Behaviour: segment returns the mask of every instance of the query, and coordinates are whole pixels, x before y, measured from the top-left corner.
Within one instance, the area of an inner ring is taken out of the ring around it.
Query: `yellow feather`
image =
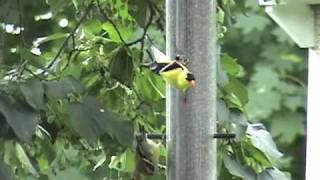
[[[157,63],[167,63],[167,65],[161,69],[159,73],[166,81],[168,83],[174,87],[180,90],[184,91],[190,88],[192,86],[191,85],[187,80],[187,74],[190,73],[190,72],[185,65],[174,60],[167,56],[158,49],[156,47],[152,46],[151,48],[153,52],[153,54]],[[166,69],[175,63],[178,63],[180,67],[178,67],[175,69],[168,70]]]
[[[191,86],[187,80],[186,79],[188,71],[184,70],[180,68],[172,70],[159,73],[167,82],[168,83],[178,89],[184,91],[191,87]]]

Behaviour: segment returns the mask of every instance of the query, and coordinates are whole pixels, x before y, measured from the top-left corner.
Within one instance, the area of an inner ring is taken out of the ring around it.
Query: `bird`
[[[133,174],[132,180],[144,180],[145,175],[146,176],[150,176],[155,175],[158,171],[158,166],[160,154],[160,147],[161,143],[157,143],[152,140],[148,139],[146,134],[144,130],[142,133],[138,135],[136,135],[136,149],[135,168]]]
[[[151,49],[155,58],[154,62],[150,64],[150,69],[157,74],[164,78],[166,82],[177,89],[184,91],[185,91],[196,86],[196,80],[194,75],[186,66],[188,59],[182,59],[180,55],[178,55],[173,59],[167,56],[154,46],[152,46]]]

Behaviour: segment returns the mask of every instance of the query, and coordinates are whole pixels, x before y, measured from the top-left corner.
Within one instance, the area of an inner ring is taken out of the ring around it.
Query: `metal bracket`
[[[218,139],[231,139],[236,138],[236,134],[232,133],[217,133],[213,135],[213,138]]]
[[[213,138],[218,139],[232,139],[236,137],[236,134],[232,133],[217,133],[213,135]],[[165,134],[161,134],[147,133],[146,136],[148,139],[153,139],[164,140],[166,139],[166,135]]]
[[[148,139],[152,139],[165,140],[166,139],[166,135],[165,134],[161,134],[147,133],[146,136]]]

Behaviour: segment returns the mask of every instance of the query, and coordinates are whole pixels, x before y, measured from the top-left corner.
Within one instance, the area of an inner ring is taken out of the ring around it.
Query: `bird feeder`
[[[308,81],[307,126],[307,138],[306,161],[306,180],[318,179],[318,164],[320,161],[320,143],[319,139],[320,135],[320,79],[319,81],[320,75],[320,0],[279,0],[259,0],[259,4],[265,7],[266,13],[288,34],[299,47],[309,49],[308,64]]]

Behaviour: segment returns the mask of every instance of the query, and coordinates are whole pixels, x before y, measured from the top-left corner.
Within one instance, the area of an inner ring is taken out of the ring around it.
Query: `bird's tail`
[[[150,63],[149,67],[151,71],[152,71],[157,74],[160,74],[160,72],[163,68],[165,65],[161,64],[162,63],[153,62],[151,63]]]

